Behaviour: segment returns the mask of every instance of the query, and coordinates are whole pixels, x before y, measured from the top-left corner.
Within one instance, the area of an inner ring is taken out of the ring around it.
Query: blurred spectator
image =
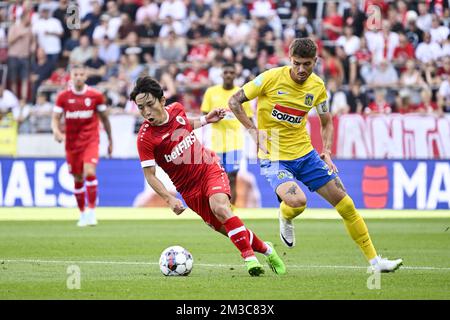
[[[382,29],[377,32],[366,32],[366,38],[368,47],[372,54],[373,58],[373,63],[378,64],[380,61],[385,60],[392,61],[395,48],[399,45],[399,37],[397,33],[391,32],[390,28],[390,24],[388,20],[383,20],[382,25]]]
[[[144,67],[140,62],[139,55],[141,54],[142,50],[141,48],[137,47],[128,47],[125,51],[127,61],[126,68],[127,69],[123,70],[126,78],[125,78],[128,84],[134,84],[138,78],[139,77],[141,76],[143,71],[144,71]]]
[[[414,59],[415,57],[414,48],[413,46],[408,40],[405,33],[399,33],[399,43],[397,47],[395,49],[393,55],[393,60],[394,66],[400,70],[400,72],[404,72],[405,64],[408,59]]]
[[[93,12],[94,4],[96,2],[98,2],[100,5],[101,7],[103,4],[103,0],[77,0],[77,2],[79,10],[79,15],[80,19],[83,19],[87,15],[92,12]]]
[[[167,37],[170,31],[174,31],[177,35],[183,37],[187,31],[185,27],[182,22],[178,20],[174,20],[172,16],[167,16],[163,21],[160,28],[159,37],[163,38]]]
[[[157,74],[155,78],[160,84],[162,88],[164,93],[164,97],[166,98],[166,104],[170,104],[177,101],[178,97],[177,96],[177,90],[175,80],[168,70],[164,69],[157,73]]]
[[[31,52],[35,50],[34,37],[31,30],[30,20],[30,16],[26,14],[22,14],[20,22],[13,24],[10,28],[8,34],[8,77],[13,93],[21,98],[26,100],[28,95],[28,82],[30,71],[30,66]]]
[[[344,25],[351,27],[357,37],[361,37],[363,33],[364,29],[364,24],[366,17],[366,15],[359,9],[358,4],[358,0],[351,0],[349,1],[350,5],[350,8],[345,9],[343,17],[344,21]]]
[[[441,25],[441,21],[439,17],[436,15],[432,15],[432,23],[430,31],[429,31],[431,35],[431,42],[435,42],[439,44],[441,44],[446,40],[449,35],[449,28],[445,26]]]
[[[78,29],[73,29],[71,32],[71,37],[65,41],[63,48],[62,57],[67,59],[69,58],[71,53],[74,49],[80,45],[80,30]]]
[[[109,23],[110,17],[106,14],[102,14],[100,17],[100,24],[98,24],[95,28],[93,32],[92,39],[94,45],[99,45],[102,41],[105,36],[110,36],[108,37],[114,38],[115,36],[109,32]]]
[[[396,87],[398,84],[398,75],[392,64],[386,60],[382,60],[374,69],[371,74],[370,79],[368,79],[368,85],[373,88],[382,87]]]
[[[53,63],[56,64],[62,49],[61,40],[64,31],[62,26],[59,20],[50,16],[50,7],[46,4],[42,4],[39,8],[39,17],[32,26],[33,33],[37,36],[37,41],[39,46],[42,47],[47,55],[48,60]]]
[[[234,48],[238,51],[242,51],[245,44],[249,39],[248,37],[251,29],[249,24],[245,21],[243,16],[239,13],[236,12],[232,17],[232,21],[226,25],[224,32],[224,36],[226,43]]]
[[[182,21],[186,19],[187,17],[187,8],[185,3],[181,0],[166,0],[161,3],[159,14],[159,20],[163,20],[169,17],[173,18],[173,20]]]
[[[115,40],[118,34],[118,31],[121,25],[122,21],[121,13],[119,10],[117,3],[114,1],[108,1],[106,5],[107,9],[107,14],[110,18],[108,24],[108,31],[107,33],[110,38]]]
[[[53,104],[49,102],[45,93],[40,93],[37,95],[36,104],[30,108],[30,114],[29,118],[31,130],[30,129],[31,133],[52,133],[51,126],[51,119],[53,108]]]
[[[335,52],[335,48],[331,47],[324,47],[322,51],[323,67],[323,74],[327,80],[334,79],[339,87],[343,84],[344,76],[344,71],[343,66],[341,60],[337,58]]]
[[[350,112],[350,108],[347,102],[347,98],[345,92],[339,89],[335,79],[331,78],[327,84],[328,93],[327,91],[328,97],[329,109],[332,115],[339,115],[346,114]]]
[[[450,33],[449,35],[446,40],[446,42],[445,40],[442,46],[442,55],[445,56],[450,56]]]
[[[167,38],[159,40],[155,47],[155,51],[154,60],[158,63],[162,65],[166,65],[173,62],[177,63],[182,61],[187,52],[187,47],[185,39],[178,37],[172,29],[168,34]]]
[[[415,108],[411,101],[410,92],[409,90],[401,89],[398,93],[395,100],[396,108],[395,112],[398,113],[402,114],[406,114],[414,111],[416,109]]]
[[[137,33],[138,30],[136,26],[129,15],[130,14],[125,13],[121,13],[121,24],[118,30],[118,37],[119,43],[123,43],[127,37],[131,32],[133,32]]]
[[[387,21],[389,21],[390,29],[390,31],[397,33],[400,32],[404,32],[404,28],[407,24],[407,20],[403,20],[401,15],[399,15],[399,13],[395,6],[393,6],[393,5],[389,7],[387,15]],[[405,17],[407,17],[411,18],[411,16],[406,16],[405,14]],[[405,23],[402,22],[404,21]]]
[[[244,19],[250,19],[250,13],[247,7],[243,2],[243,0],[233,0],[229,1],[230,5],[225,11],[225,16],[231,19],[234,15],[236,13],[240,14]]]
[[[142,5],[142,0],[121,0],[119,7],[119,10],[124,13],[128,14],[130,18],[134,21],[137,13],[138,8]]]
[[[190,26],[186,34],[186,36],[190,42],[195,42],[199,39],[202,38],[206,38],[207,34],[207,30],[205,26],[201,24],[197,20],[193,20],[192,22],[191,20]],[[208,38],[208,42],[211,43],[211,42]]]
[[[20,106],[18,98],[9,90],[7,89],[2,85],[0,85],[0,118],[9,113],[13,113],[15,119],[17,120],[17,114],[18,114],[20,110]]]
[[[448,78],[443,81],[442,82],[437,93],[437,99],[440,112],[450,113],[450,79]]]
[[[141,25],[139,24],[143,24],[145,19],[148,18],[150,22],[155,22],[158,20],[159,12],[159,8],[157,3],[153,0],[143,0],[142,2],[142,6],[139,7],[136,13],[136,24]]]
[[[36,62],[33,63],[31,76],[30,78],[32,86],[32,101],[35,101],[36,95],[39,87],[44,81],[50,77],[54,68],[54,64],[52,62],[48,61],[47,56],[42,48],[38,48],[36,54]]]
[[[347,102],[350,108],[350,113],[356,113],[360,114],[362,113],[365,106],[367,106],[367,97],[364,91],[362,90],[360,81],[358,80],[352,84],[350,85],[350,89],[347,95]]]
[[[416,68],[416,64],[414,60],[410,59],[406,62],[405,66],[406,66],[405,70],[401,75],[399,83],[401,87],[414,87],[426,85],[420,73]]]
[[[102,44],[99,47],[99,58],[105,62],[108,67],[112,67],[114,65],[119,61],[120,55],[120,49],[118,45],[112,41],[111,40],[108,36],[104,36]]]
[[[429,88],[425,88],[421,90],[421,102],[412,110],[410,111],[425,114],[433,114],[440,115],[441,113],[436,102],[432,101],[432,92]]]
[[[206,25],[209,20],[211,16],[211,9],[209,5],[205,4],[204,0],[191,0],[188,8],[188,12],[189,20],[192,21],[196,21],[201,25]]]
[[[326,39],[334,41],[342,34],[344,21],[337,11],[336,3],[333,1],[329,1],[331,2],[326,2],[325,10],[325,14],[322,23],[322,27],[325,38]]]
[[[73,50],[70,54],[69,58],[70,64],[83,64],[92,57],[93,53],[93,48],[90,43],[89,37],[86,35],[84,35],[80,37],[80,42],[79,46],[74,49]]]
[[[308,10],[306,6],[302,6],[299,10],[299,15],[297,19],[296,18],[295,30],[295,34],[297,38],[307,37],[313,33],[314,31],[312,26],[308,18]]]
[[[364,110],[365,115],[366,114],[390,114],[392,111],[391,105],[386,101],[386,90],[382,89],[379,89],[375,91],[375,100],[368,105]]]
[[[69,0],[59,0],[59,6],[53,12],[53,17],[59,20],[62,26],[64,31],[62,36],[61,39],[63,46],[64,46],[66,42],[71,36],[71,31],[73,30],[69,29],[69,27],[66,18],[67,20],[67,13],[69,4]]]
[[[210,82],[214,85],[222,84],[223,80],[222,75],[222,62],[220,57],[216,56],[214,58],[208,71],[208,78]]]
[[[432,22],[432,17],[430,13],[429,12],[429,8],[427,3],[423,2],[419,2],[418,5],[418,17],[416,21],[416,23],[417,27],[421,29],[424,32],[429,32],[431,28]]]
[[[153,20],[147,16],[145,16],[142,21],[142,23],[137,26],[137,33],[139,37],[141,40],[142,45],[151,45],[153,46],[156,42],[157,41],[160,30],[160,26]]]
[[[191,65],[181,74],[177,76],[176,80],[185,90],[183,100],[188,104],[189,108],[196,110],[200,107],[200,100],[206,87],[210,85],[208,77],[208,71],[204,67],[200,61],[194,60]]]
[[[441,84],[441,77],[439,77],[437,68],[435,64],[436,63],[431,63],[425,66],[425,79],[428,86],[436,91],[437,91],[437,89]]]
[[[58,89],[62,88],[67,85],[70,79],[70,74],[66,69],[67,66],[65,62],[61,61],[60,61],[50,76],[49,79],[44,82],[44,84],[51,86],[57,87]]]
[[[372,59],[372,55],[370,51],[367,46],[367,42],[364,36],[360,38],[360,47],[355,53],[349,60],[349,82],[352,84],[358,79],[362,80],[365,83],[367,83],[372,69],[371,63]]]
[[[415,53],[417,59],[421,62],[425,64],[438,60],[442,55],[442,51],[441,47],[438,43],[434,42],[431,41],[431,34],[425,31],[424,36],[424,42],[421,42],[417,47]]]
[[[270,0],[255,0],[257,1],[253,1],[252,6],[250,13],[253,18],[268,18],[273,15],[275,14],[274,5]]]
[[[193,45],[187,56],[187,61],[199,60],[209,64],[211,63],[215,55],[215,53],[212,47],[209,43],[206,38],[200,38],[197,43]]]
[[[446,55],[448,56],[444,56],[442,60],[442,64],[441,67],[439,67],[437,71],[437,75],[440,77],[445,77],[450,78],[450,55]]]
[[[400,23],[404,26],[408,25],[407,24],[407,21],[408,7],[405,1],[401,0],[399,0],[395,2],[395,6],[396,8],[393,10],[395,11]],[[391,8],[395,8],[392,6],[390,6],[388,10],[388,14],[389,16],[389,11]],[[413,11],[415,14],[415,19],[417,19],[417,13]]]
[[[93,38],[93,34],[95,29],[99,24],[100,26],[100,18],[102,14],[102,9],[100,3],[97,1],[91,1],[92,9],[92,11],[87,14],[81,21],[81,26],[82,34],[87,35],[91,41]]]
[[[103,78],[106,74],[107,68],[105,63],[99,56],[99,50],[97,47],[93,47],[92,56],[91,58],[87,60],[85,64],[88,77],[86,81],[86,85],[94,86],[101,82]]]
[[[423,41],[423,31],[417,27],[416,23],[416,19],[414,16],[410,16],[407,20],[407,24],[405,28],[405,33],[407,37],[409,42],[415,47],[413,48],[417,48],[418,44]]]
[[[297,1],[295,0],[280,0],[282,1],[277,1],[275,2],[276,8],[276,13],[279,18],[285,22],[282,24],[286,25],[286,22],[291,19],[295,17],[295,13],[297,8]]]
[[[341,46],[344,48],[345,53],[347,56],[351,56],[355,54],[355,52],[359,49],[360,45],[360,40],[357,36],[353,34],[353,28],[349,26],[345,26],[344,29],[344,34],[337,39],[336,44],[336,45]]]

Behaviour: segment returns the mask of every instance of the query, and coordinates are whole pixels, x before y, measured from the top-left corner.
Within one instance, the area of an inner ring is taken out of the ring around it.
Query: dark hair
[[[222,69],[229,68],[237,69],[236,68],[236,67],[234,63],[230,62],[227,62],[223,64]]]
[[[309,38],[295,38],[291,43],[289,47],[289,55],[291,56],[295,56],[303,58],[315,58],[316,56],[317,51],[317,47],[314,41]]]
[[[149,93],[157,99],[160,100],[163,96],[163,91],[160,85],[156,80],[149,76],[145,76],[137,79],[135,86],[133,90],[130,94],[130,100],[134,101],[135,102],[137,95],[141,94],[142,93]]]

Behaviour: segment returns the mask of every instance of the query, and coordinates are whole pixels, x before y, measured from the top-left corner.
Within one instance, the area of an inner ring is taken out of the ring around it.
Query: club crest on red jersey
[[[179,124],[185,125],[186,123],[184,118],[180,116],[177,116],[176,118],[177,122],[181,123]]]
[[[85,101],[84,101],[86,106],[89,107],[91,106],[92,102],[92,100],[91,99],[87,97],[86,99],[85,97]]]

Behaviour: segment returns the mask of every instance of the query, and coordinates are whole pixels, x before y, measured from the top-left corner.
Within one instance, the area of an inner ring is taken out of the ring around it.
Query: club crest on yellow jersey
[[[307,95],[306,93],[305,99],[305,103],[304,101],[305,105],[312,107],[311,106],[313,105],[314,95],[308,93]]]

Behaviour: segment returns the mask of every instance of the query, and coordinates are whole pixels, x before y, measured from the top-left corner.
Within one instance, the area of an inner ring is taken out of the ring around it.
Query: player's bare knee
[[[233,215],[230,207],[229,204],[223,203],[216,203],[215,205],[211,206],[212,211],[215,216],[219,221],[223,223],[224,222],[228,219],[232,217]]]
[[[307,197],[289,197],[283,201],[290,207],[294,208],[298,208],[306,206],[307,201],[306,198]]]

